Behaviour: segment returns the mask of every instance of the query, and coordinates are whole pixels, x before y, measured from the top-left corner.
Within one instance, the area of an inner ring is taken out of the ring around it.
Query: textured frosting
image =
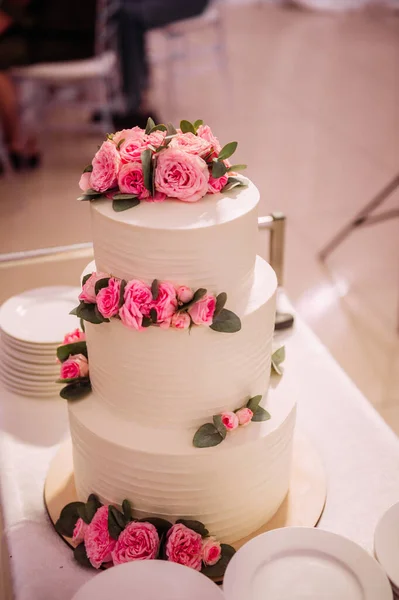
[[[75,476],[78,496],[82,501],[94,490],[104,502],[120,504],[125,497],[131,500],[137,517],[155,515],[174,520],[180,517],[200,519],[223,542],[230,543],[247,535],[268,521],[278,508],[288,491],[295,417],[295,395],[282,384],[269,392],[266,405],[272,416],[270,421],[251,424],[232,433],[216,448],[200,449],[192,447],[192,439],[195,429],[170,430],[142,426],[124,420],[105,407],[99,405],[94,394],[82,401],[69,404],[70,422],[73,445]]]
[[[226,193],[210,195],[196,203],[184,203],[174,200],[168,200],[162,203],[151,203],[143,202],[137,207],[120,213],[113,211],[111,202],[107,200],[92,202],[91,209],[94,255],[98,270],[126,279],[137,278],[149,282],[155,278],[193,287],[205,287],[234,294],[251,275],[256,253],[257,209],[259,194],[255,186],[251,185]]]
[[[239,314],[242,322],[242,331],[232,334],[215,332],[207,327],[193,327],[191,332],[172,329],[165,330],[155,327],[140,331],[131,330],[117,320],[100,325],[86,324],[86,331],[89,354],[91,383],[98,399],[129,420],[146,425],[185,428],[202,424],[221,411],[238,409],[249,397],[267,392],[270,374],[270,362],[275,311],[275,295],[277,284],[274,270],[258,256],[251,286],[243,290],[232,304],[228,298],[227,307]],[[94,265],[89,265],[88,271],[94,270]]]

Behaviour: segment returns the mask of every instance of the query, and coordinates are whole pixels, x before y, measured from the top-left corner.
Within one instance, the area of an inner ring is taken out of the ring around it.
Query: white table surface
[[[399,439],[385,423],[307,327],[297,319],[295,329],[284,337],[287,354],[284,377],[293,378],[296,382],[298,406],[298,426],[312,440],[324,462],[328,478],[328,493],[326,506],[319,524],[321,528],[347,536],[372,552],[374,529],[379,518],[387,508],[399,499]],[[60,442],[68,436],[66,403],[61,399],[39,401],[15,396],[2,392],[0,400],[0,416],[2,428],[0,439],[0,487],[3,517],[3,535],[9,551],[2,556],[2,564],[9,564],[11,585],[16,600],[70,600],[74,594],[96,572],[86,570],[74,563],[71,551],[57,535],[49,521],[43,505],[43,487],[48,465]],[[9,589],[8,595],[4,590],[0,598],[6,600],[12,597]]]

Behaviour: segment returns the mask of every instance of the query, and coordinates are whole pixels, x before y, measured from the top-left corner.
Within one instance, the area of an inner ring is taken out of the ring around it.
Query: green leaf
[[[94,273],[87,273],[89,274],[84,275],[82,279],[82,286],[84,285],[93,274]]]
[[[230,176],[228,179],[227,184],[224,186],[222,191],[225,192],[229,191],[237,187],[244,187],[244,185],[243,181],[235,177]]]
[[[143,171],[144,184],[147,190],[152,191],[152,153],[151,149],[146,148],[141,154],[142,167]]]
[[[109,277],[105,277],[107,278],[103,278],[97,281],[95,285],[95,294],[97,295],[102,288],[108,287],[109,282],[111,278]]]
[[[237,164],[233,165],[228,168],[228,172],[234,171],[233,172],[237,171],[244,170],[248,167],[247,166],[246,164]]]
[[[77,312],[77,316],[85,321],[87,321],[93,324],[99,324],[104,322],[104,318],[98,315],[98,311],[96,311],[96,304],[89,304],[82,302],[79,306]]]
[[[167,135],[169,136],[173,136],[177,134],[177,131],[173,124],[169,122],[168,124],[167,122]]]
[[[221,544],[221,551],[222,549],[221,557],[217,563],[212,566],[205,566],[201,569],[201,573],[209,577],[218,579],[224,576],[227,566],[236,551],[232,546],[225,544]]]
[[[79,306],[78,306],[74,308],[68,313],[71,315],[72,315],[76,316],[77,314],[77,312],[79,308]]]
[[[95,304],[94,307],[94,312],[99,324],[110,321],[110,319],[103,316],[99,310],[97,304]]]
[[[153,325],[152,319],[150,317],[144,316],[142,322],[142,327],[146,328],[151,326],[152,325]]]
[[[213,416],[213,423],[221,437],[224,439],[226,438],[227,432],[226,428],[223,423],[221,415],[218,414]]]
[[[259,422],[268,420],[272,417],[271,416],[265,409],[259,406],[258,406],[254,412],[253,416],[251,420],[255,422]]]
[[[120,291],[119,308],[120,308],[123,306],[124,302],[124,293],[127,283],[127,281],[122,279],[120,285]]]
[[[74,558],[81,566],[89,568],[93,568],[87,556],[87,555],[84,542],[83,542],[76,547],[73,552],[74,554]]]
[[[237,142],[230,142],[223,147],[218,156],[219,161],[220,160],[224,160],[229,158],[236,151],[238,144]]]
[[[88,357],[86,341],[78,341],[80,342],[75,342],[68,344],[58,346],[57,351],[57,357],[60,362],[64,362],[68,359],[70,355],[83,354],[86,358]]]
[[[210,328],[214,330],[214,331],[230,333],[238,332],[241,328],[241,322],[239,318],[236,314],[229,310],[223,308],[218,315],[214,317],[213,322]]]
[[[172,526],[172,523],[164,519],[155,517],[147,517],[149,518],[144,518],[139,521],[140,522],[147,522],[152,524],[157,530],[160,538],[162,537],[161,536],[167,533]]]
[[[81,519],[87,524],[90,524],[90,521],[86,513],[86,505],[84,504],[83,506],[78,508],[78,514]]]
[[[182,133],[186,133],[190,132],[194,134],[196,133],[194,125],[189,121],[187,120],[182,120],[180,123],[180,128],[182,132]]]
[[[219,314],[224,307],[226,303],[227,299],[227,295],[225,292],[221,292],[216,298],[216,305],[214,314],[214,318]]]
[[[206,528],[202,522],[195,520],[180,519],[176,521],[176,525],[180,523],[199,534],[203,537],[207,537],[209,535],[209,531]]]
[[[186,312],[192,306],[197,302],[203,298],[207,293],[207,289],[203,288],[199,288],[194,294],[192,299],[188,302],[187,303],[182,305],[178,310],[178,312]]]
[[[86,503],[85,508],[86,515],[88,519],[87,523],[91,523],[92,520],[98,509],[102,507],[102,504],[99,499],[95,494],[90,494]]]
[[[86,382],[78,381],[79,382],[69,384],[60,391],[60,396],[64,399],[72,401],[79,400],[87,396],[91,391],[91,386],[90,381]]]
[[[251,399],[247,402],[246,407],[250,409],[253,412],[255,412],[260,403],[262,399],[262,395],[256,395],[255,397],[249,398]]]
[[[278,365],[282,363],[285,359],[286,355],[285,354],[285,346],[281,346],[281,347],[274,351],[271,358],[274,363]]]
[[[151,117],[148,117],[146,126],[145,130],[145,134],[147,134],[147,136],[156,125],[154,121]]]
[[[87,196],[93,196],[93,197],[97,196],[101,196],[103,193],[90,188],[86,190],[85,189],[84,195]]]
[[[150,134],[156,131],[167,131],[167,129],[166,125],[162,124],[161,124],[154,126],[149,132]]]
[[[90,164],[88,165],[84,168],[83,173],[92,172],[93,170],[93,166],[94,165]]]
[[[127,200],[136,199],[137,197],[137,195],[133,194],[129,194],[121,193],[117,192],[119,193],[115,193],[112,198],[114,200]]]
[[[124,501],[123,499],[122,506],[123,514],[126,522],[128,522],[132,520],[132,506],[129,500],[125,499]]]
[[[216,446],[222,442],[224,438],[221,435],[213,423],[208,423],[203,425],[198,429],[193,438],[193,445],[198,448],[203,448]]]
[[[122,212],[131,208],[139,205],[140,204],[140,200],[136,197],[131,197],[133,198],[123,199],[113,199],[112,203],[112,207],[115,212]]]
[[[155,300],[158,298],[159,290],[159,281],[156,279],[154,279],[151,285],[151,291],[153,300]]]
[[[63,508],[57,521],[55,525],[57,532],[61,535],[68,537],[72,537],[74,528],[79,517],[78,511],[79,507],[84,506],[84,502],[77,502],[77,501],[68,504]]]
[[[86,381],[89,378],[74,377],[76,378],[66,378],[64,379],[60,378],[56,380],[56,383],[65,384],[63,385],[74,382]]]
[[[96,199],[95,197],[88,195],[83,194],[76,199],[79,201],[90,201]]]
[[[151,320],[153,324],[157,324],[158,316],[157,311],[154,307],[150,309],[150,314]]]
[[[196,120],[193,125],[194,125],[195,133],[197,133],[198,128],[204,124],[204,121],[200,119],[198,120]]]
[[[115,134],[113,133],[107,133],[106,136],[106,140],[113,141]]]
[[[125,138],[122,138],[122,140],[121,138],[116,146],[117,150],[120,150],[121,145],[125,142]]]
[[[212,163],[212,177],[217,178],[219,178],[223,176],[227,171],[227,167],[222,161],[216,160]]]
[[[114,506],[110,505],[108,511],[108,530],[109,534],[113,539],[117,540],[120,534],[123,530],[125,528],[126,524],[124,517]]]

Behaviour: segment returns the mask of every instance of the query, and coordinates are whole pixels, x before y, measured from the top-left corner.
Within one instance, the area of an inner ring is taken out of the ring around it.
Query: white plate
[[[14,348],[23,352],[34,354],[47,354],[56,353],[57,348],[60,343],[52,344],[28,344],[17,339],[5,336],[3,331],[1,337],[1,342],[4,347],[9,347]]]
[[[0,327],[7,335],[23,341],[39,344],[52,344],[60,342],[66,333],[74,329],[79,325],[79,320],[74,316],[68,314],[78,303],[79,288],[67,286],[55,286],[33,289],[13,297],[6,301],[2,306],[0,312]]]
[[[374,544],[375,554],[377,559],[383,568],[395,588],[397,594],[399,591],[399,501],[387,510],[378,523],[375,531]]]
[[[243,546],[233,557],[226,570],[223,587],[226,600],[392,600],[392,592],[388,579],[380,566],[368,553],[355,543],[343,537],[319,529],[295,527],[273,530],[255,538]]]
[[[45,399],[51,398],[59,399],[59,394],[56,392],[36,392],[31,390],[19,389],[14,388],[10,386],[4,382],[2,382],[2,387],[9,391],[13,394],[18,396],[29,397],[36,399],[46,398]]]
[[[39,365],[43,364],[49,366],[56,364],[56,354],[43,355],[39,354],[28,354],[9,347],[5,348],[3,343],[1,351],[6,355],[19,362],[23,363],[25,362],[30,364]]]
[[[87,582],[75,595],[72,600],[108,600],[112,599],[119,600],[125,599],[138,600],[223,600],[223,594],[217,585],[203,575],[194,570],[175,563],[159,560],[143,560],[123,564],[109,569],[100,573]]]
[[[0,358],[0,361],[2,365],[2,369],[6,372],[13,373],[17,376],[26,375],[29,377],[53,378],[53,381],[59,377],[60,369],[60,365],[56,364],[49,366],[41,364],[28,363],[24,361],[16,361],[9,358],[2,354]]]

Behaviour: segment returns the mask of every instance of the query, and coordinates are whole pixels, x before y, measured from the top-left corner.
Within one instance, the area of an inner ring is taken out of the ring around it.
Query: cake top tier
[[[78,199],[95,201],[106,197],[115,212],[121,212],[133,208],[141,203],[159,203],[171,198],[187,203],[196,203],[207,195],[229,190],[246,184],[245,178],[240,177],[237,172],[247,165],[231,165],[229,159],[237,149],[237,142],[231,142],[222,147],[218,139],[209,127],[199,120],[192,123],[182,120],[178,129],[171,124],[166,125],[162,124],[157,125],[149,118],[146,129],[135,127],[110,134],[97,151],[91,163],[84,169],[79,185],[84,194]]]

